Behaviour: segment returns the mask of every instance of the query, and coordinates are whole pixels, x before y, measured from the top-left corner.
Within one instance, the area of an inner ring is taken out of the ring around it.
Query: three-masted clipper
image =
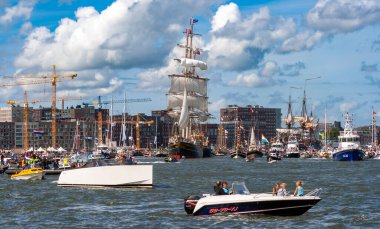
[[[168,75],[171,81],[171,86],[168,93],[168,115],[175,119],[172,136],[169,141],[169,151],[173,155],[183,156],[187,158],[196,158],[205,157],[211,155],[211,150],[207,146],[207,139],[200,130],[200,123],[207,121],[209,116],[208,109],[207,84],[208,79],[198,75],[198,70],[207,70],[207,64],[194,58],[201,53],[199,48],[193,48],[193,42],[194,30],[194,25],[198,20],[190,18],[190,28],[186,29],[186,44],[178,46],[185,49],[185,56],[181,58],[175,59],[183,69],[181,73]]]

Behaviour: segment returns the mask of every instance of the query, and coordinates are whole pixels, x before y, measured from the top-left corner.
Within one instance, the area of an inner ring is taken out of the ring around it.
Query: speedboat
[[[14,180],[41,180],[44,178],[45,172],[43,169],[39,168],[29,168],[31,169],[26,169],[21,171],[18,173],[11,175],[11,179]]]
[[[123,164],[115,164],[110,161],[97,159],[95,160],[89,160],[86,165],[82,167],[61,172],[57,184],[60,186],[75,186],[110,187],[152,187],[153,183],[153,165],[127,165],[125,161],[121,161]]]
[[[302,196],[274,196],[270,193],[261,193],[251,194],[247,188],[244,182],[234,182],[231,189],[232,193],[229,195],[215,195],[205,194],[201,197],[197,196],[189,196],[185,198],[184,203],[185,212],[194,216],[198,216],[218,214],[222,213],[227,214],[261,214],[285,216],[293,216],[302,215],[315,205],[322,199],[319,196],[321,189],[316,189]]]

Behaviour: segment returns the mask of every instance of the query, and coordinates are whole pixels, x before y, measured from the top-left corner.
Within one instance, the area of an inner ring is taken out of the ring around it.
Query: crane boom
[[[52,111],[52,147],[55,148],[56,146],[56,84],[60,81],[56,79],[70,78],[73,79],[77,77],[78,76],[77,74],[59,75],[56,74],[56,67],[54,64],[53,67],[52,75],[5,75],[1,77],[8,78],[28,78],[26,79],[34,78],[51,79],[47,81],[52,84],[52,97],[51,101],[52,103],[51,107]],[[21,83],[16,85],[23,85],[34,84],[32,83],[22,84],[26,82],[19,82]],[[14,82],[12,85],[4,85],[7,86],[14,86]]]

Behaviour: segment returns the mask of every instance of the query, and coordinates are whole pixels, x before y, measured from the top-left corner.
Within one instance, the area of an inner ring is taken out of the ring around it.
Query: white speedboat
[[[266,214],[271,215],[292,216],[301,215],[318,203],[321,199],[319,196],[320,189],[316,189],[302,196],[274,196],[270,193],[261,193],[251,194],[243,182],[235,183],[232,186],[232,195],[215,195],[205,194],[201,197],[195,196],[190,196],[185,198],[184,205],[186,212],[195,216],[210,215],[221,213],[226,214]]]
[[[111,164],[103,160],[90,160],[88,164],[81,168],[63,171],[60,175],[57,184],[60,186],[82,186],[105,187],[152,187],[153,183],[153,165],[121,165]]]

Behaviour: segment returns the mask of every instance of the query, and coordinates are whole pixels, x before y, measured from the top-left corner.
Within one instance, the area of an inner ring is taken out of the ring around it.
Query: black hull
[[[300,153],[290,153],[285,156],[288,158],[300,158]]]
[[[204,158],[208,158],[213,156],[212,149],[208,147],[204,147],[203,150],[203,156]]]
[[[252,154],[256,157],[263,157],[263,152],[262,152],[258,150],[253,150],[255,151],[250,151],[246,154],[248,155],[252,155]]]
[[[193,213],[194,216],[209,215],[221,213],[240,214],[262,214],[280,216],[296,216],[304,214],[306,212],[320,201],[320,199],[310,199],[306,200],[289,200],[267,201],[258,201],[239,203],[235,203],[212,205],[205,206]]]
[[[169,151],[171,155],[175,155],[180,157],[191,158],[203,158],[203,150],[200,146],[193,143],[187,142],[178,142],[180,143],[170,144],[169,145]]]
[[[336,161],[360,161],[364,160],[364,157],[365,155],[363,151],[358,149],[346,149],[348,150],[343,150],[333,154],[333,160]]]

